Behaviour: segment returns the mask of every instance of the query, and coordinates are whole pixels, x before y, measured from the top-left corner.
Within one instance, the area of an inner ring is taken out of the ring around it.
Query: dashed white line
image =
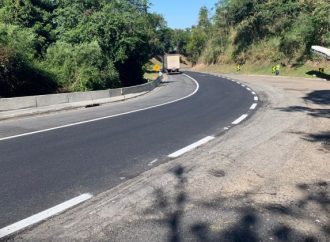
[[[254,91],[250,92],[254,95],[256,95],[256,93]]]
[[[253,103],[250,108],[250,110],[254,110],[257,106],[257,103]]]
[[[235,125],[236,125],[243,121],[244,119],[248,117],[248,114],[244,114],[241,116],[233,122],[231,123]]]
[[[242,87],[246,87],[246,85],[242,84],[241,85]]]
[[[34,215],[22,220],[8,226],[1,229],[0,230],[0,239],[19,231],[30,226],[40,222],[46,219],[58,214],[87,200],[91,198],[92,198],[92,194],[86,193],[74,198],[67,201],[51,208]]]
[[[254,96],[254,100],[257,101],[260,99],[256,96]]]
[[[196,85],[196,89],[193,92],[186,96],[175,100],[156,105],[144,108],[126,112],[118,114],[107,116],[102,117],[74,123],[69,124],[55,127],[51,128],[34,131],[12,136],[4,137],[5,138],[0,138],[0,141],[12,139],[25,136],[41,133],[60,129],[79,125],[98,121],[111,118],[125,115],[138,112],[141,111],[147,110],[158,107],[177,102],[188,98],[194,95],[199,89],[199,85],[197,81],[193,78],[185,74],[182,74],[185,76],[189,78],[193,81],[194,81]]]
[[[212,136],[208,136],[188,146],[177,151],[173,153],[168,156],[170,158],[176,158],[196,148],[214,139],[216,137]]]
[[[249,91],[251,91],[251,89],[247,87],[246,89]]]
[[[148,163],[148,166],[151,166],[159,160],[157,159],[154,160]]]

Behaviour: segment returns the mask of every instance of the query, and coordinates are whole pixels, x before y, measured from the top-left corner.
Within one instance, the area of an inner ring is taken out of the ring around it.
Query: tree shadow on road
[[[298,106],[297,106],[289,106],[291,107],[279,108],[279,110],[286,112],[302,112],[314,117],[326,118],[330,118],[330,109],[309,108],[308,107]]]
[[[164,227],[169,232],[166,240],[171,242],[190,241],[242,241],[246,242],[269,241],[326,241],[330,234],[330,187],[327,181],[318,181],[310,184],[300,183],[294,188],[302,194],[301,199],[279,203],[273,202],[258,202],[257,195],[263,194],[258,191],[249,192],[239,195],[222,195],[210,197],[206,199],[188,200],[188,193],[185,188],[187,174],[182,166],[176,168],[174,172],[177,182],[174,186],[175,193],[167,194],[161,189],[157,189],[155,193],[155,203],[148,210],[158,215],[160,211],[164,216],[164,223],[159,223],[159,225]]]
[[[330,150],[330,131],[325,131],[327,132],[323,132],[315,134],[306,134],[305,136],[305,140],[312,142],[316,142],[321,143],[326,150]]]
[[[308,75],[315,76],[319,78],[325,79],[329,81],[330,79],[330,75],[326,73],[323,73],[319,71],[313,70],[314,71],[309,71],[305,73]]]
[[[330,118],[330,108],[312,108],[301,106],[288,106],[290,107],[279,108],[280,111],[289,112],[302,112],[313,117],[318,118]],[[305,101],[316,104],[322,106],[326,105],[330,105],[330,90],[317,90],[307,94],[303,99]],[[303,135],[302,139],[312,142],[317,142],[322,143],[326,150],[330,150],[330,130],[328,130],[323,132],[317,133],[308,134],[304,133],[299,133]]]
[[[325,105],[330,105],[330,90],[317,90],[310,93],[305,97],[303,98],[304,100],[312,102],[316,104]]]

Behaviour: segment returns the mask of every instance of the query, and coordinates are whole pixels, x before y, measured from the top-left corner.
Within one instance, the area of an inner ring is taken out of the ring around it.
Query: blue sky
[[[198,14],[201,7],[205,6],[209,9],[213,8],[215,4],[219,0],[150,0],[151,4],[150,12],[156,12],[164,16],[167,22],[169,27],[174,28],[180,28],[182,29],[190,27],[193,25],[196,25],[198,18]]]

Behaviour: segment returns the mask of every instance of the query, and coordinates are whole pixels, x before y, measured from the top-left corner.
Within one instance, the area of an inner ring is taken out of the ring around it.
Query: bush
[[[0,44],[1,44],[10,48],[15,49],[15,51],[21,53],[21,55],[23,55],[25,59],[32,61],[36,56],[36,50],[37,38],[36,36],[31,29],[26,28],[22,28],[18,26],[14,25],[4,24],[0,22]]]
[[[24,96],[31,95],[37,95],[51,93],[55,92],[57,88],[56,84],[48,74],[39,69],[34,66],[20,53],[8,47],[4,46],[0,46],[0,96],[3,97]]]
[[[71,91],[83,91],[110,88],[114,88],[120,86],[120,82],[118,73],[114,67],[113,63],[103,56],[101,49],[97,42],[95,40],[94,42],[74,45],[63,42],[58,42],[49,48],[47,52],[46,59],[43,64],[46,67],[57,77],[61,86],[67,87]]]

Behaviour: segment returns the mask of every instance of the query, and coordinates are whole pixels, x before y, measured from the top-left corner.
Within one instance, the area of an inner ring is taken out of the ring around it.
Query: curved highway
[[[0,129],[0,195],[0,228],[16,222],[68,200],[81,194],[87,193],[96,194],[116,186],[126,179],[131,178],[152,167],[168,160],[170,154],[206,137],[218,135],[227,127],[244,114],[251,112],[251,105],[256,102],[252,91],[234,82],[219,77],[198,73],[187,73],[190,77],[183,75],[177,75],[169,76],[168,81],[159,88],[147,95],[121,103],[116,103],[95,108],[54,114],[44,116],[1,122]]]

